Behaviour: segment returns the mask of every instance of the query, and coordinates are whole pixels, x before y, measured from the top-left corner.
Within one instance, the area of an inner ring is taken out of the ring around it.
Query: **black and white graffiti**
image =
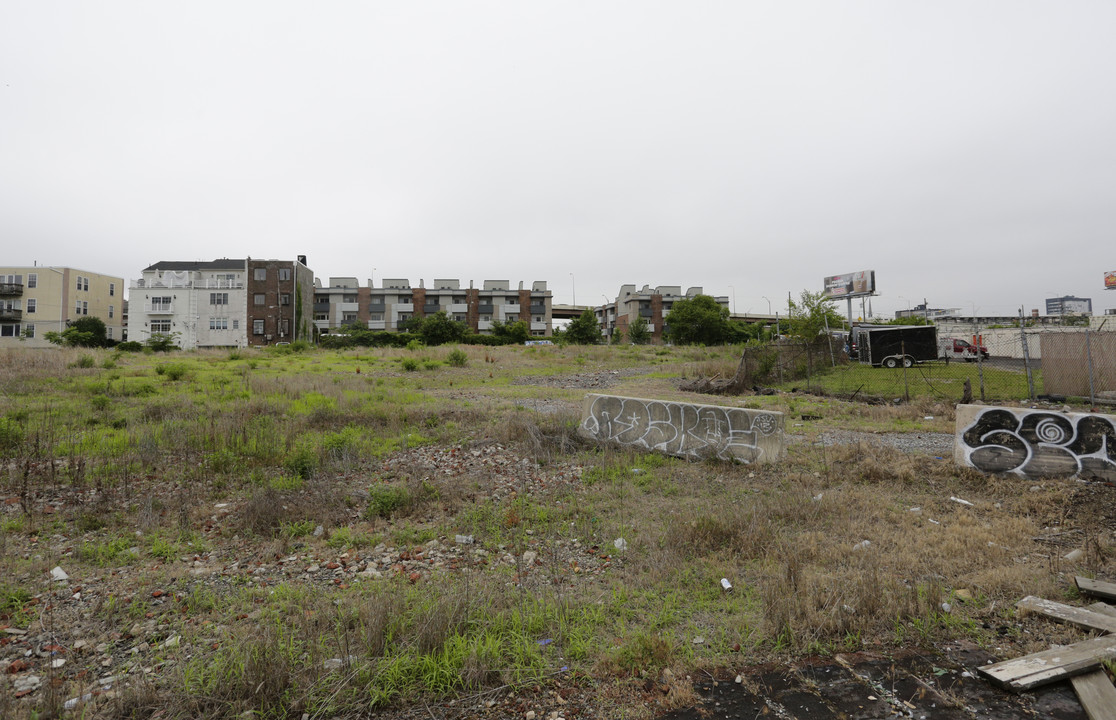
[[[967,406],[978,411],[962,428],[961,407],[958,416],[959,433],[958,460],[988,473],[1014,473],[1031,479],[1079,476],[1084,479],[1116,481],[1116,423],[1111,415],[1072,414]]]
[[[782,417],[780,413],[735,408],[592,394],[587,400],[585,415],[581,425],[582,434],[597,439],[645,448],[683,457],[733,459],[744,462],[774,462],[781,457],[783,448]]]

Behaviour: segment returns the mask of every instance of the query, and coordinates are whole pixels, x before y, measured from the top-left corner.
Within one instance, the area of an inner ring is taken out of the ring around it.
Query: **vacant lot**
[[[1027,593],[1065,600],[1073,572],[1113,576],[1113,489],[1071,481],[1032,482],[982,476],[954,467],[949,454],[954,410],[944,399],[881,407],[799,393],[718,398],[680,392],[679,381],[735,365],[736,349],[566,348],[534,347],[133,355],[98,351],[10,351],[0,358],[0,717],[332,718],[377,712],[386,717],[646,717],[689,706],[699,697],[691,680],[791,665],[916,652],[934,669],[959,666],[949,647],[1001,658],[1081,637],[1077,631],[1014,616],[1013,603]],[[788,413],[789,459],[774,467],[695,463],[590,444],[576,437],[580,399],[590,391],[770,408]],[[943,702],[966,707],[964,694],[943,692]],[[1085,551],[1076,565],[1060,559],[1074,547]]]

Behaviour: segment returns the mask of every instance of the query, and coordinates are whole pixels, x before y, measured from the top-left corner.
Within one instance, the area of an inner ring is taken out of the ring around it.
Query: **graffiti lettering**
[[[1054,478],[1078,476],[1085,479],[1116,481],[1116,417],[1103,415],[1047,412],[974,406],[958,406],[958,440],[954,449],[957,462],[991,473],[1013,473],[1032,479],[1043,477]]]
[[[584,415],[580,428],[581,435],[593,438],[694,459],[712,457],[750,463],[778,461],[783,453],[783,419],[780,413],[719,406],[702,405],[603,395],[589,395],[586,399]]]

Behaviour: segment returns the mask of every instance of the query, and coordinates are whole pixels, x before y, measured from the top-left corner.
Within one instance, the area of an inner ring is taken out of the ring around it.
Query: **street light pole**
[[[571,278],[572,300],[572,304],[576,307],[576,290],[575,277],[573,272],[569,273]]]
[[[730,285],[730,289],[732,292],[732,314],[736,315],[735,306],[735,290],[734,286]]]
[[[769,316],[772,315],[772,311],[771,302],[766,296],[761,296],[761,299],[763,299],[767,301],[769,310]]]

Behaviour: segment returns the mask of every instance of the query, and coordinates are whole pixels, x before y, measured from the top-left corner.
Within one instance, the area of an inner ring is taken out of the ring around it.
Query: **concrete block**
[[[1015,474],[1028,479],[1078,477],[1085,479],[1116,482],[1116,416],[1091,413],[1067,413],[1033,409],[959,405],[956,412],[956,433],[954,447],[954,458],[956,463],[986,472]]]
[[[643,448],[690,459],[716,458],[751,463],[771,463],[782,459],[785,453],[784,418],[783,413],[739,408],[594,394],[585,397],[579,433],[588,438]]]

